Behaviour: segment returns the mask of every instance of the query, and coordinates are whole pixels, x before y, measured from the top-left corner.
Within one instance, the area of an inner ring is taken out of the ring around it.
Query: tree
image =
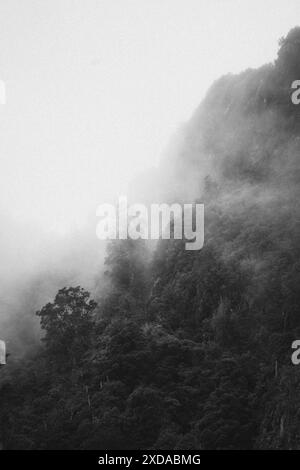
[[[90,345],[93,328],[94,324],[93,313],[96,307],[96,302],[90,299],[90,294],[79,286],[60,289],[57,294],[53,303],[49,303],[36,313],[40,317],[41,327],[45,332],[43,339],[47,352],[58,362],[79,364],[84,353]]]

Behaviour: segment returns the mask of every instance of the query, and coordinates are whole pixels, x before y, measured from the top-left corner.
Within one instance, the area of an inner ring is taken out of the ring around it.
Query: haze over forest
[[[155,249],[145,241],[114,241],[106,247],[104,270],[92,263],[90,267],[92,289],[69,282],[78,280],[67,261],[76,264],[76,258],[60,257],[61,271],[48,269],[33,278],[33,282],[17,293],[19,311],[23,308],[23,315],[11,317],[9,364],[1,370],[0,395],[1,443],[7,449],[207,449],[300,449],[299,402],[300,370],[291,363],[291,344],[300,334],[299,311],[299,250],[300,246],[299,189],[300,113],[291,100],[291,83],[300,77],[300,27],[294,27],[279,43],[278,54],[274,62],[236,74],[227,74],[215,81],[192,116],[178,131],[159,167],[153,170],[142,180],[140,198],[148,202],[154,193],[158,201],[200,201],[205,203],[205,245],[199,253],[184,250],[184,240],[159,241]],[[78,259],[88,273],[94,245],[87,235]],[[45,285],[50,298],[49,284],[54,292],[51,299],[35,314],[33,310]],[[132,193],[140,191],[138,183]],[[26,352],[21,358],[24,343]]]

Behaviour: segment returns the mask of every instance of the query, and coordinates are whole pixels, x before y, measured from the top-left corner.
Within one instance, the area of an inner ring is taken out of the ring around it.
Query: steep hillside
[[[277,61],[258,69],[223,77],[212,86],[191,119],[181,130],[172,149],[159,170],[162,176],[153,190],[161,200],[205,202],[205,242],[202,251],[185,251],[183,241],[159,241],[153,256],[145,242],[125,241],[112,243],[108,248],[106,263],[109,289],[95,304],[81,288],[62,289],[38,314],[44,334],[43,343],[32,357],[1,371],[0,394],[1,438],[4,448],[23,449],[91,448],[104,449],[207,449],[300,448],[300,419],[299,412],[300,368],[291,363],[291,343],[300,337],[300,211],[298,202],[300,177],[300,108],[291,102],[291,83],[300,78],[300,28],[295,28],[281,41]]]

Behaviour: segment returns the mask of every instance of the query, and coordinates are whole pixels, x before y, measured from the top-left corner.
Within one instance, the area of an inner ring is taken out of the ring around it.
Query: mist
[[[14,0],[3,0],[0,7],[0,78],[5,82],[7,101],[0,109],[0,211],[1,219],[0,252],[0,318],[1,338],[18,343],[19,353],[39,339],[39,327],[33,313],[52,298],[60,287],[80,284],[94,293],[101,291],[101,277],[105,248],[96,237],[96,209],[99,204],[116,200],[118,194],[128,194],[131,200],[152,202],[195,199],[204,188],[204,179],[208,174],[214,178],[219,170],[222,174],[230,156],[220,163],[220,148],[207,155],[208,143],[196,142],[192,131],[205,121],[205,109],[194,112],[212,82],[228,72],[236,73],[249,67],[258,67],[275,59],[277,39],[286,33],[299,10],[298,1],[290,1],[288,10],[284,2],[277,2],[276,11],[270,8],[273,2],[245,2],[238,6],[233,2],[190,2],[190,8],[185,8],[183,1],[129,1],[51,2],[27,1],[26,5]],[[206,136],[219,132],[216,142],[223,142],[227,132],[225,123],[223,128],[208,130]],[[267,14],[271,27],[266,31],[264,18]],[[246,142],[247,130],[240,138],[241,146]],[[220,110],[225,109],[220,88]],[[226,18],[231,21],[232,30],[228,31]],[[187,180],[178,177],[183,170]]]

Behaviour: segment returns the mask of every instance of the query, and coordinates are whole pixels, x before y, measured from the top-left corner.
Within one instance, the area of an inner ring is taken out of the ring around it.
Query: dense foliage
[[[194,191],[194,198],[205,203],[205,245],[199,252],[185,250],[183,241],[160,241],[154,251],[143,241],[116,241],[108,247],[106,265],[109,288],[95,303],[81,287],[61,289],[54,300],[38,312],[43,333],[42,344],[36,352],[19,363],[12,360],[1,371],[0,394],[1,443],[6,449],[211,449],[300,448],[300,368],[291,364],[291,341],[300,338],[300,228],[299,191],[300,113],[290,99],[292,81],[300,78],[300,28],[295,28],[281,41],[277,62],[261,68],[222,78],[213,85],[206,98],[184,130],[184,138],[169,174]]]

